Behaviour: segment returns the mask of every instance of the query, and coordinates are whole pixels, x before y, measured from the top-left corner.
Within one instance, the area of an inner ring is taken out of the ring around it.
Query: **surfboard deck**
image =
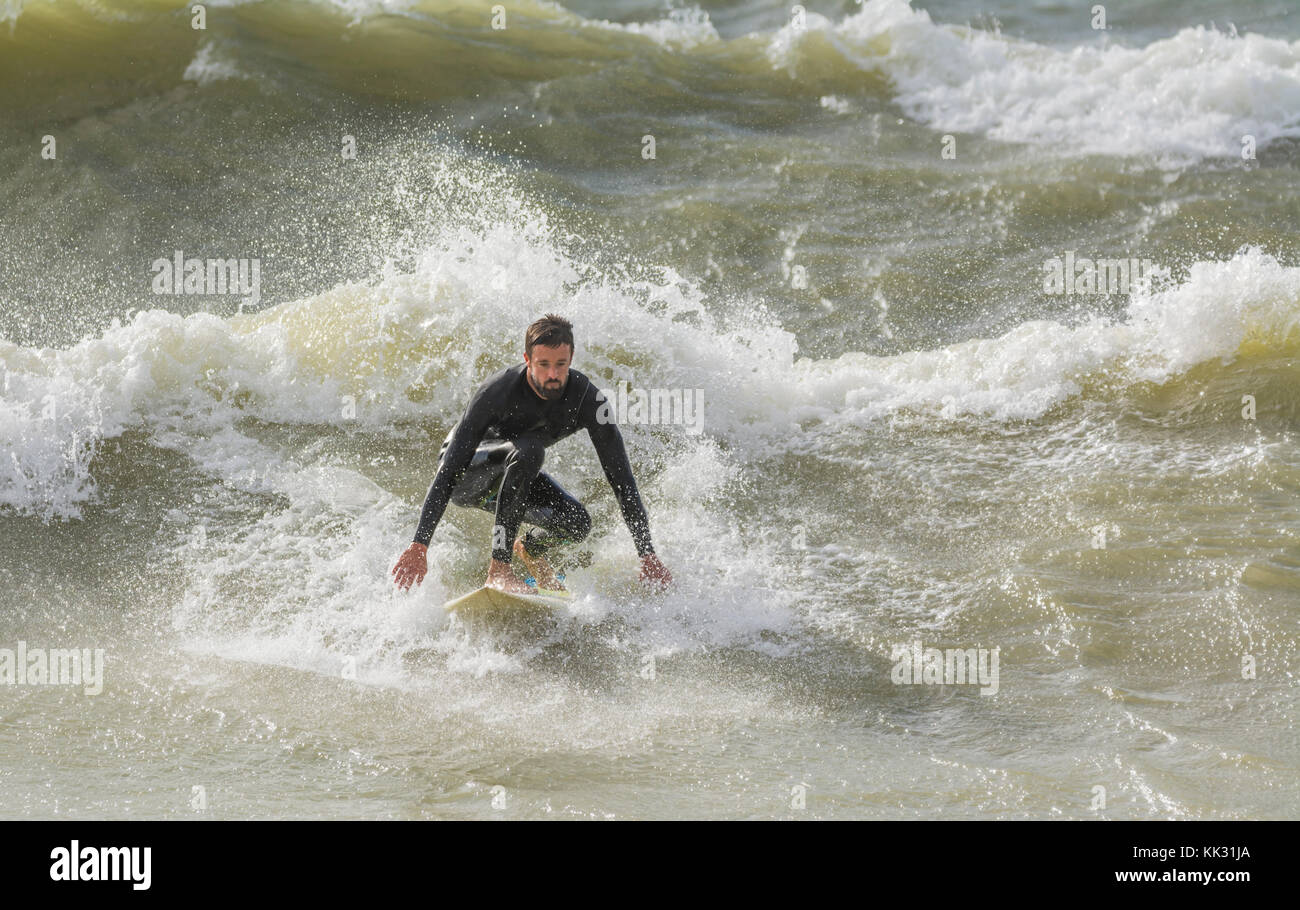
[[[532,612],[547,611],[566,606],[573,600],[571,592],[540,589],[537,594],[515,594],[489,587],[482,587],[447,603],[444,609],[450,612],[475,613],[486,611],[515,611]]]

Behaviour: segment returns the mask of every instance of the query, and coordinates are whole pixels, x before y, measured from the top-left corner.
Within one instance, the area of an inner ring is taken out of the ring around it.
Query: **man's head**
[[[574,353],[574,342],[571,323],[562,317],[550,313],[528,326],[525,338],[525,361],[528,380],[534,391],[547,400],[554,400],[561,397],[567,384],[569,367]]]

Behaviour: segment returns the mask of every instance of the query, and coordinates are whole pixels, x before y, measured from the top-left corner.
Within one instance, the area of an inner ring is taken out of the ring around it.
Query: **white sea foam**
[[[670,10],[665,18],[646,23],[631,23],[619,24],[602,21],[594,24],[648,37],[662,45],[682,50],[693,48],[699,45],[717,41],[719,37],[706,12],[695,6]]]
[[[803,54],[821,54],[828,43],[842,58],[865,71],[881,73],[892,81],[899,106],[911,117],[938,130],[981,134],[1001,141],[1031,143],[1067,154],[1147,155],[1174,165],[1207,157],[1240,155],[1243,136],[1252,135],[1259,147],[1279,137],[1300,137],[1300,42],[1200,27],[1185,28],[1170,37],[1139,48],[1097,43],[1058,49],[968,27],[935,24],[926,11],[912,9],[905,0],[869,0],[858,12],[838,22],[810,13],[802,30],[788,24],[769,38],[767,52],[772,64],[797,76]]]
[[[243,74],[232,60],[226,58],[213,42],[207,42],[200,47],[183,74],[183,79],[203,85],[230,79],[245,78]]]
[[[11,30],[21,14],[25,0],[0,0],[0,24],[9,23]]]
[[[818,418],[830,424],[863,424],[900,409],[916,409],[944,418],[973,414],[999,420],[1036,418],[1081,391],[1084,380],[1109,377],[1121,383],[1164,382],[1203,362],[1233,357],[1248,340],[1278,351],[1293,349],[1300,341],[1300,268],[1285,266],[1258,249],[1248,249],[1225,261],[1196,262],[1183,282],[1171,287],[1134,293],[1123,320],[1095,316],[1077,327],[1050,321],[1027,321],[999,338],[970,340],[934,350],[877,358],[853,351],[832,360],[802,360],[795,364],[796,383],[807,395],[807,407],[796,412],[799,418]]]

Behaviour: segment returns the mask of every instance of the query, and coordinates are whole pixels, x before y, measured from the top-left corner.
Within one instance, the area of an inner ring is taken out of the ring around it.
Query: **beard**
[[[564,385],[553,379],[549,385],[542,385],[534,375],[532,379],[534,386],[542,395],[548,401],[552,401],[557,400],[563,396],[564,392]]]

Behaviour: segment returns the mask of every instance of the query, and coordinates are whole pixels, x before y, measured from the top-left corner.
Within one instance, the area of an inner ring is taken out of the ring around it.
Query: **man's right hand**
[[[413,541],[399,558],[391,572],[400,588],[404,590],[409,589],[412,583],[420,584],[427,573],[427,546]]]

